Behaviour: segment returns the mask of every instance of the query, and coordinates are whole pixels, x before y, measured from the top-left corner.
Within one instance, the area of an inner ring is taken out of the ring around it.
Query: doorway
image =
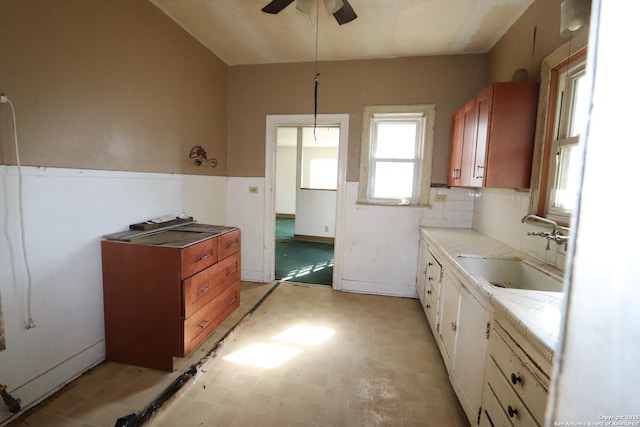
[[[342,216],[344,201],[344,185],[346,178],[346,149],[348,130],[348,115],[335,115],[278,115],[267,116],[265,186],[265,278],[310,283],[315,282],[314,275],[330,276],[329,280],[323,279],[335,289],[341,289],[341,262],[343,250],[341,245],[342,229]],[[333,258],[322,254],[314,263],[311,259],[303,265],[282,272],[279,265],[276,276],[276,255],[286,259],[293,254],[300,255],[302,251],[293,245],[315,246],[333,244]],[[285,256],[277,255],[276,245],[291,247]],[[285,180],[282,176],[289,176],[287,185]],[[278,228],[277,221],[283,226]]]
[[[275,230],[275,280],[327,285],[332,285],[333,274],[339,147],[339,127],[334,125],[320,126],[281,126],[277,127],[275,187]]]

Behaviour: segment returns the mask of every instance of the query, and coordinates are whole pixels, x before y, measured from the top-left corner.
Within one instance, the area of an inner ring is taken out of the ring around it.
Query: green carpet
[[[277,218],[276,222],[275,265],[275,279],[279,280],[315,284],[332,285],[334,244],[329,243],[310,242],[298,240],[293,240],[294,220],[286,218]]]

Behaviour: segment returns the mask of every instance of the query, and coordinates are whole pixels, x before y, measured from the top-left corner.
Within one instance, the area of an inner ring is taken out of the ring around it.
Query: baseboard
[[[341,289],[342,291],[367,294],[391,296],[411,298],[417,298],[416,290],[414,285],[387,284],[346,280],[344,278],[341,282]]]
[[[276,214],[276,218],[282,218],[295,219],[295,214],[277,213]]]
[[[331,237],[315,236],[304,235],[294,234],[293,238],[294,240],[307,241],[314,242],[327,243],[331,243],[333,244],[335,242],[335,238]]]

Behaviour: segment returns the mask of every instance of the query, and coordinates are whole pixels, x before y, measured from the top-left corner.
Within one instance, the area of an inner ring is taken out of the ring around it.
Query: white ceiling
[[[486,53],[531,4],[534,0],[348,0],[359,17],[353,21],[340,27],[321,2],[319,9],[318,30],[318,61],[475,53]],[[316,57],[316,13],[314,7],[311,16],[298,11],[293,3],[274,16],[260,11],[271,0],[150,0],[159,8],[226,63],[230,65],[314,61]]]

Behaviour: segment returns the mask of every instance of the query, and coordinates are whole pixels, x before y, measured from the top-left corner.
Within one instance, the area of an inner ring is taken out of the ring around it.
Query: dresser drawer
[[[502,409],[501,405],[496,396],[492,388],[486,383],[483,391],[482,412],[479,425],[482,427],[511,427],[512,425],[506,413]]]
[[[231,256],[183,281],[184,319],[188,318],[194,313],[210,301],[233,283],[240,279],[240,254],[237,253]]]
[[[515,392],[494,361],[490,360],[487,366],[486,376],[488,385],[493,391],[504,414],[509,417],[509,420],[514,427],[535,427],[539,426],[524,404]],[[494,409],[494,416],[500,417]]]
[[[239,281],[230,286],[184,321],[184,350],[182,356],[188,354],[208,337],[210,333],[222,323],[228,315],[232,313],[239,305],[240,299],[240,283]]]
[[[212,238],[185,248],[181,252],[181,278],[186,278],[216,263],[218,259],[217,238]]]
[[[491,338],[491,355],[495,361],[505,378],[511,385],[514,390],[526,404],[528,408],[534,416],[539,424],[543,424],[548,394],[547,390],[533,373],[513,351],[504,340],[500,333],[495,330]]]
[[[227,257],[232,254],[240,251],[241,241],[241,236],[239,228],[219,236],[216,238],[218,239],[217,244],[218,255],[219,259],[223,259]]]

